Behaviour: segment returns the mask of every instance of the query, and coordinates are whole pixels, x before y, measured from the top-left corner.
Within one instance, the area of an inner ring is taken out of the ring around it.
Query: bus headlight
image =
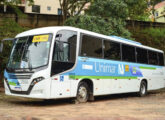
[[[37,77],[39,78],[34,78],[31,84],[32,85],[34,85],[39,82],[45,79],[44,77]]]

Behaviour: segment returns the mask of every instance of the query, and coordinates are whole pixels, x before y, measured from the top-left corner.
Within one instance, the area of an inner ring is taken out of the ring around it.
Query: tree
[[[87,3],[91,1],[92,0],[59,0],[62,12],[63,20],[63,24],[64,22],[67,18],[67,17],[77,15],[79,15],[82,11],[84,7]]]
[[[16,14],[21,16],[22,14],[23,13],[19,10],[18,5],[21,4],[22,0],[10,0],[12,1],[6,0],[0,0],[0,3],[7,7],[8,6],[10,6],[12,9],[13,7],[13,9]],[[33,4],[34,2],[34,0],[25,0],[27,1],[29,6]]]
[[[66,19],[65,25],[73,26],[76,27],[89,30],[95,32],[107,35],[114,35],[130,38],[131,33],[130,35],[129,31],[125,28],[126,22],[125,24],[125,19],[126,19],[128,15],[128,11],[127,6],[123,1],[124,0],[103,0],[105,1],[99,0],[94,0],[96,1],[92,2],[89,8],[85,13],[87,15],[82,15],[71,17],[67,20]]]
[[[5,5],[17,5],[21,3],[23,1],[21,0],[10,0],[12,1],[8,0],[0,0],[0,4],[1,3]],[[28,3],[29,1],[29,5],[33,4],[34,2],[34,0],[27,0]]]
[[[16,36],[14,35],[18,35],[17,34],[26,30],[28,30],[28,28],[24,28],[22,27],[14,21],[10,19],[4,19],[1,21],[2,25],[0,27],[0,42],[1,44],[1,40],[5,38],[12,38]],[[5,41],[4,44],[4,48],[2,53],[0,53],[0,82],[1,84],[2,76],[4,75],[2,75],[7,63],[11,48],[12,44],[12,42],[10,41]]]
[[[148,10],[148,0],[125,0],[123,1],[127,4],[128,12],[128,18],[132,20],[144,20],[144,21],[148,19],[150,14],[150,12]]]
[[[165,0],[148,0],[150,5],[153,6],[157,5],[156,4],[161,2]]]
[[[127,4],[124,3],[123,0],[95,0],[91,5],[89,9],[86,11],[88,15],[97,16],[99,16],[105,18],[119,18],[124,20],[128,17],[128,13]]]
[[[130,33],[126,28],[125,30],[125,23],[122,19],[118,19],[114,18],[105,19],[101,17],[95,16],[85,15],[82,15],[78,16],[70,17],[70,18],[66,20],[64,25],[71,26],[79,28],[84,29],[95,32],[110,36],[111,35],[121,36],[127,38],[131,39],[130,38],[131,34]]]

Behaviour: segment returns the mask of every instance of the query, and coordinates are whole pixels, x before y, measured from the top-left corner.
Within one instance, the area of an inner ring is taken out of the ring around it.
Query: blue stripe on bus
[[[162,68],[162,66],[158,66],[142,64],[126,62],[118,61],[109,60],[101,59],[92,58],[82,57],[78,57],[78,62],[74,70],[73,70],[69,72],[62,75],[69,75],[73,74],[77,76],[110,76],[131,77],[143,77],[142,69],[147,69],[154,70],[158,68]]]
[[[5,69],[4,74],[4,76],[7,80],[10,86],[11,85],[19,87],[20,86],[19,82],[16,77],[11,78],[10,75],[15,76],[15,74],[8,73]],[[14,78],[14,79],[13,80],[13,78]]]

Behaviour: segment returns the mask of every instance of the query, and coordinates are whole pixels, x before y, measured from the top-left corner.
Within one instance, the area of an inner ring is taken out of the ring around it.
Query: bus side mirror
[[[59,51],[62,52],[64,51],[63,41],[62,43],[60,40],[59,45]]]
[[[0,47],[0,53],[2,53],[3,49],[3,42],[6,41],[13,41],[13,44],[15,42],[15,38],[5,38],[7,39],[3,39],[1,42]]]

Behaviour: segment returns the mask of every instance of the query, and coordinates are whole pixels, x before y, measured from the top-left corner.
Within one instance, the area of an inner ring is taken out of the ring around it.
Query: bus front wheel
[[[89,95],[89,88],[87,84],[88,83],[82,82],[81,81],[78,87],[77,94],[76,101],[80,103],[84,103],[88,101]]]
[[[139,96],[142,97],[147,95],[147,83],[144,81],[142,81],[140,85]]]

